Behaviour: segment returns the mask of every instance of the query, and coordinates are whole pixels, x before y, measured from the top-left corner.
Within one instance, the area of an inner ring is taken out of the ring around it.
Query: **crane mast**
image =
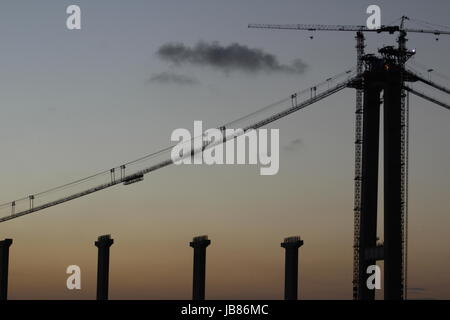
[[[362,137],[363,105],[363,90],[361,85],[356,88],[356,100],[355,123],[355,167],[354,190],[354,217],[353,262],[353,298],[357,300],[359,271],[359,245],[360,225],[361,203],[361,192],[362,170],[362,145],[363,141]],[[363,60],[365,44],[365,38],[363,32],[358,31],[356,35],[357,63],[357,76],[361,79],[363,71]]]
[[[408,213],[408,183],[409,141],[409,106],[406,102],[406,92],[404,88],[405,78],[405,63],[408,58],[408,54],[406,46],[407,39],[406,36],[406,31],[404,31],[404,24],[408,17],[402,16],[401,20],[398,40],[398,44],[400,72],[400,112],[401,130],[400,134],[401,138],[400,145],[400,177],[401,181],[400,185],[401,207],[401,237],[402,241],[401,246],[401,263],[402,273],[401,278],[403,294],[402,298],[406,300],[407,294],[407,237],[406,224]]]

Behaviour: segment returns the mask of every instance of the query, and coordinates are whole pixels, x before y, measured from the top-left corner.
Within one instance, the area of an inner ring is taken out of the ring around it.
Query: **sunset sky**
[[[170,145],[170,134],[177,128],[193,129],[193,120],[202,120],[207,128],[226,123],[353,67],[356,63],[354,32],[318,32],[310,39],[311,32],[247,29],[249,23],[365,24],[367,5],[380,5],[382,24],[388,24],[405,15],[449,28],[450,2],[442,0],[361,1],[289,0],[278,1],[136,0],[126,2],[117,0],[40,1],[4,0],[0,5],[0,146],[2,150],[0,189],[0,203],[6,203],[119,165]],[[280,130],[280,169],[278,175],[262,176],[255,165],[191,166],[171,166],[145,176],[144,182],[127,186],[120,185],[104,191],[0,224],[0,239],[13,238],[10,254],[9,299],[95,299],[97,250],[93,243],[99,235],[110,233],[115,242],[111,248],[110,299],[191,299],[193,249],[188,246],[193,236],[207,234],[213,243],[207,250],[206,299],[283,299],[284,253],[280,245],[284,237],[300,234],[305,244],[300,250],[300,299],[352,299],[354,136],[355,91],[348,88],[269,126]],[[410,299],[450,299],[450,111],[411,95],[410,104],[409,245],[408,283]],[[177,44],[194,51],[199,42],[213,46],[246,48],[275,57],[277,64],[250,67],[246,64],[229,65],[193,60],[176,64],[163,49]],[[432,79],[450,88],[450,36],[408,35],[408,47],[418,50],[410,66],[426,75],[427,68],[433,68]],[[73,4],[81,6],[82,30],[66,29],[66,7]],[[66,289],[66,267],[73,264],[81,266],[82,290]],[[367,53],[386,45],[395,44],[395,35],[367,34]],[[417,84],[418,88],[449,103],[449,98]]]

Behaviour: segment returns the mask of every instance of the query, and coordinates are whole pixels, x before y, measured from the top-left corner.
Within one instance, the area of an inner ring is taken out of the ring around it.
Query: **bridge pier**
[[[190,247],[194,248],[193,275],[193,285],[192,300],[205,300],[205,285],[206,263],[206,249],[211,243],[207,236],[197,236],[199,237],[194,237],[192,242],[190,242]]]
[[[95,242],[95,246],[98,247],[98,258],[97,281],[97,300],[108,300],[109,271],[109,259],[110,247],[114,242],[110,235],[104,235],[97,238],[99,239]]]
[[[358,300],[375,300],[375,291],[368,289],[366,283],[368,276],[366,272],[368,266],[376,264],[376,260],[366,258],[366,250],[376,247],[377,235],[378,188],[379,168],[379,147],[380,125],[380,107],[381,103],[380,96],[382,89],[382,78],[378,72],[374,71],[365,73],[364,80],[364,102],[363,131],[361,185],[360,231],[359,242],[359,261]]]
[[[403,243],[402,190],[402,150],[401,146],[402,140],[402,108],[401,99],[402,89],[401,75],[400,71],[395,70],[390,73],[384,89],[384,143],[385,147],[384,160],[384,247],[384,275],[385,300],[399,300],[403,299]]]
[[[6,239],[2,241],[0,241],[0,300],[7,300],[8,286],[8,282],[9,260],[9,248],[12,244],[12,239]]]
[[[281,247],[285,248],[285,283],[284,300],[298,300],[298,249],[303,245],[303,241],[297,236],[285,238],[283,243],[281,243]]]

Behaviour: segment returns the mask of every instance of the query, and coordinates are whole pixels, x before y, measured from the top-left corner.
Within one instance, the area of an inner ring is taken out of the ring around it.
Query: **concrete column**
[[[12,239],[6,239],[2,241],[0,241],[0,300],[7,300],[8,284],[8,280],[9,258],[9,248],[13,242]]]
[[[194,248],[193,277],[193,287],[192,300],[205,300],[205,284],[206,262],[206,249],[211,243],[207,236],[197,236],[199,237],[194,237],[192,242],[190,242],[190,247]]]
[[[375,300],[375,290],[368,290],[366,283],[368,276],[366,272],[368,266],[376,264],[376,260],[370,260],[366,259],[366,250],[376,247],[377,235],[378,188],[379,172],[380,106],[381,82],[380,75],[376,72],[371,72],[364,75],[364,105],[362,157],[361,196],[359,241],[358,288],[358,300]]]
[[[104,235],[97,238],[99,239],[95,242],[95,246],[98,247],[98,260],[97,283],[97,300],[108,300],[108,295],[109,273],[109,257],[110,247],[114,242],[110,235]]]
[[[400,71],[395,70],[390,73],[384,91],[384,291],[384,298],[387,300],[399,300],[403,299],[403,246],[402,231],[403,227],[402,204],[402,154],[401,150],[402,138],[401,89],[402,84]]]
[[[285,248],[285,287],[284,300],[297,300],[298,296],[298,249],[303,245],[303,241],[298,236],[291,237],[285,238],[283,243],[281,243],[281,247]]]

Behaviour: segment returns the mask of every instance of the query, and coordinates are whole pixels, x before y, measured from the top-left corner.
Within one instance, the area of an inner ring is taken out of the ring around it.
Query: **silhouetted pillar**
[[[205,300],[205,284],[206,262],[206,249],[211,243],[207,236],[197,236],[199,237],[194,237],[192,242],[190,242],[190,247],[194,248],[193,275],[193,285],[192,300]]]
[[[281,247],[285,248],[285,287],[284,300],[297,300],[298,294],[298,249],[303,245],[303,241],[298,236],[285,238],[283,243],[281,243]]]
[[[97,283],[97,300],[108,300],[108,294],[109,272],[109,257],[110,247],[114,241],[110,235],[104,235],[99,237],[95,244],[98,248],[98,260]]]
[[[384,197],[384,296],[386,300],[398,300],[403,299],[403,260],[402,217],[402,151],[401,146],[402,140],[401,85],[400,71],[394,70],[389,75],[389,80],[386,84],[384,91]]]
[[[8,284],[8,278],[9,256],[9,248],[13,242],[12,239],[6,239],[2,241],[0,241],[0,300],[7,300]]]
[[[363,131],[361,185],[361,196],[359,242],[359,253],[358,300],[375,300],[375,290],[369,290],[366,284],[368,276],[367,271],[368,266],[376,264],[376,261],[372,259],[367,259],[366,254],[367,249],[376,247],[377,235],[378,188],[379,163],[380,103],[381,105],[380,94],[382,89],[380,80],[376,72],[365,73],[364,84],[364,102]]]

